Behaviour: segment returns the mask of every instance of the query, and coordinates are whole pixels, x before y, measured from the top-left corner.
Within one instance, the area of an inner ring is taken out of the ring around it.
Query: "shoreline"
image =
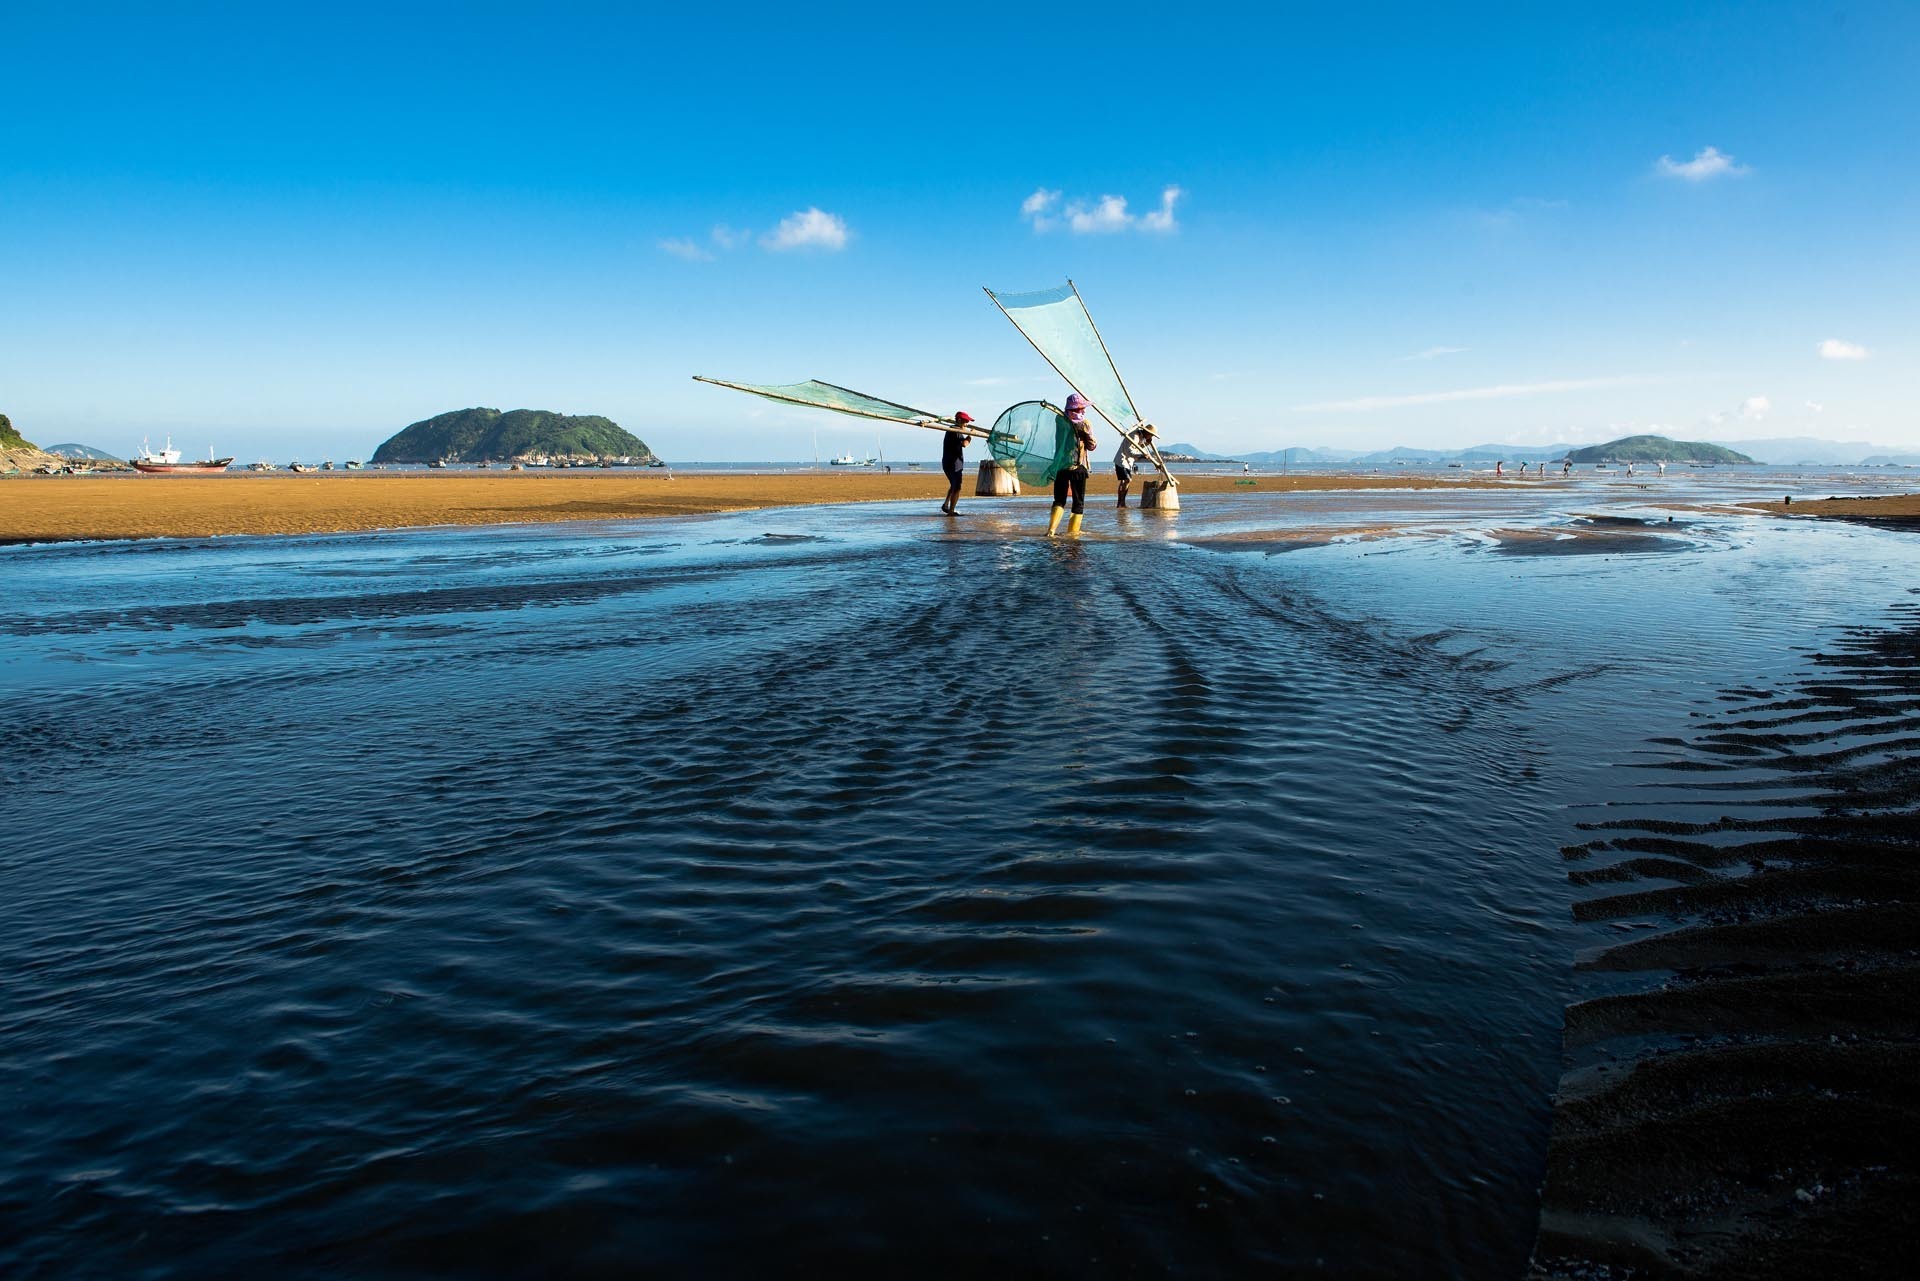
[[[903,472],[890,474],[701,475],[407,474],[250,475],[115,477],[68,476],[10,480],[0,487],[0,545],[257,535],[330,534],[416,528],[624,520],[853,502],[940,501],[947,489],[939,473]],[[1181,488],[1187,495],[1377,489],[1513,488],[1513,482],[1474,478],[1436,481],[1430,477],[1366,477],[1298,474],[1181,477]],[[962,492],[962,505],[972,500],[972,474]],[[1047,496],[1031,490],[1019,497],[1038,502]]]

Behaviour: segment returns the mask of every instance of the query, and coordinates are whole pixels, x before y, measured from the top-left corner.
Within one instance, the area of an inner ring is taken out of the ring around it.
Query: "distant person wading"
[[[1048,529],[1049,536],[1055,536],[1071,495],[1072,516],[1068,526],[1069,535],[1078,537],[1081,527],[1092,451],[1097,447],[1097,440],[1087,420],[1088,401],[1077,392],[1066,398],[1065,413],[1073,438],[1073,447],[1067,463],[1054,476],[1053,500]]]
[[[940,510],[945,514],[957,516],[957,504],[965,474],[965,461],[964,452],[971,438],[962,429],[972,424],[974,419],[963,410],[953,416],[955,428],[944,433],[941,465],[949,484],[949,490]]]

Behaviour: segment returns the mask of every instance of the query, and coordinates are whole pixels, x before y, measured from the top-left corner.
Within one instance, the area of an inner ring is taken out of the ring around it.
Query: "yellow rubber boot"
[[[1049,537],[1056,536],[1060,522],[1066,510],[1063,506],[1055,505],[1051,509],[1047,532]]]
[[[1068,536],[1076,538],[1080,536],[1082,523],[1082,514],[1076,513],[1071,516],[1068,525]]]

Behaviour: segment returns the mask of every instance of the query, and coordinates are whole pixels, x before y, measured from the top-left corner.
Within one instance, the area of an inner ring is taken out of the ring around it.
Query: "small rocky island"
[[[380,445],[371,458],[375,464],[496,461],[649,462],[654,457],[647,444],[606,417],[595,415],[570,416],[549,411],[522,409],[503,412],[489,407],[452,411],[409,425]]]
[[[1731,449],[1705,442],[1684,442],[1657,435],[1636,435],[1597,445],[1571,450],[1566,457],[1575,463],[1611,463],[1622,462],[1645,463],[1673,462],[1727,464],[1754,464],[1754,459]]]

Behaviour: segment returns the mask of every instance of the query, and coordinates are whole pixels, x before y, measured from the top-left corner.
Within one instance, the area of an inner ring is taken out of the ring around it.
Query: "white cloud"
[[[1174,207],[1185,194],[1182,188],[1171,184],[1163,188],[1158,208],[1141,215],[1130,213],[1127,197],[1104,193],[1096,199],[1079,197],[1062,204],[1063,191],[1039,187],[1021,203],[1021,215],[1037,233],[1045,233],[1063,225],[1076,234],[1109,234],[1132,230],[1153,234],[1171,234],[1179,229]]]
[[[1806,408],[1815,414],[1819,414],[1824,412],[1825,406],[1821,403],[1809,400],[1805,402]]]
[[[1655,171],[1661,175],[1691,182],[1701,182],[1725,176],[1739,176],[1750,172],[1750,168],[1737,162],[1733,157],[1710,145],[1701,149],[1691,161],[1677,162],[1667,155],[1662,155],[1655,164]]]
[[[1770,399],[1763,395],[1753,395],[1743,400],[1738,408],[1738,414],[1742,419],[1762,420],[1772,409]]]
[[[1398,358],[1400,361],[1431,360],[1448,355],[1468,352],[1466,348],[1446,346],[1434,346],[1412,354]]]
[[[1856,361],[1868,359],[1869,353],[1864,346],[1836,338],[1830,338],[1818,343],[1817,348],[1820,357],[1829,360]]]
[[[1071,230],[1079,234],[1116,232],[1125,230],[1133,220],[1127,209],[1127,200],[1123,197],[1108,194],[1102,196],[1090,206],[1078,200],[1066,206],[1065,217]]]
[[[1464,401],[1506,399],[1537,395],[1645,384],[1649,379],[1634,376],[1546,381],[1523,384],[1504,384],[1478,388],[1405,395],[1364,397],[1340,401],[1322,402],[1292,407],[1297,412],[1347,412]]]
[[[1042,187],[1037,189],[1021,203],[1021,216],[1030,223],[1036,232],[1046,232],[1058,225],[1058,220],[1051,212],[1061,199],[1062,192]]]
[[[844,218],[814,207],[794,213],[783,219],[774,231],[762,237],[760,243],[766,249],[777,252],[801,249],[817,249],[834,252],[844,249],[851,235]]]
[[[1174,206],[1184,193],[1178,185],[1167,185],[1162,192],[1160,209],[1141,216],[1137,225],[1143,231],[1154,233],[1171,233],[1179,229],[1174,214]]]
[[[689,238],[677,237],[663,239],[658,242],[658,247],[665,252],[689,262],[712,261],[713,255]]]
[[[741,247],[751,240],[751,231],[744,229],[735,229],[723,223],[714,225],[711,231],[711,240],[720,248],[729,250]]]

